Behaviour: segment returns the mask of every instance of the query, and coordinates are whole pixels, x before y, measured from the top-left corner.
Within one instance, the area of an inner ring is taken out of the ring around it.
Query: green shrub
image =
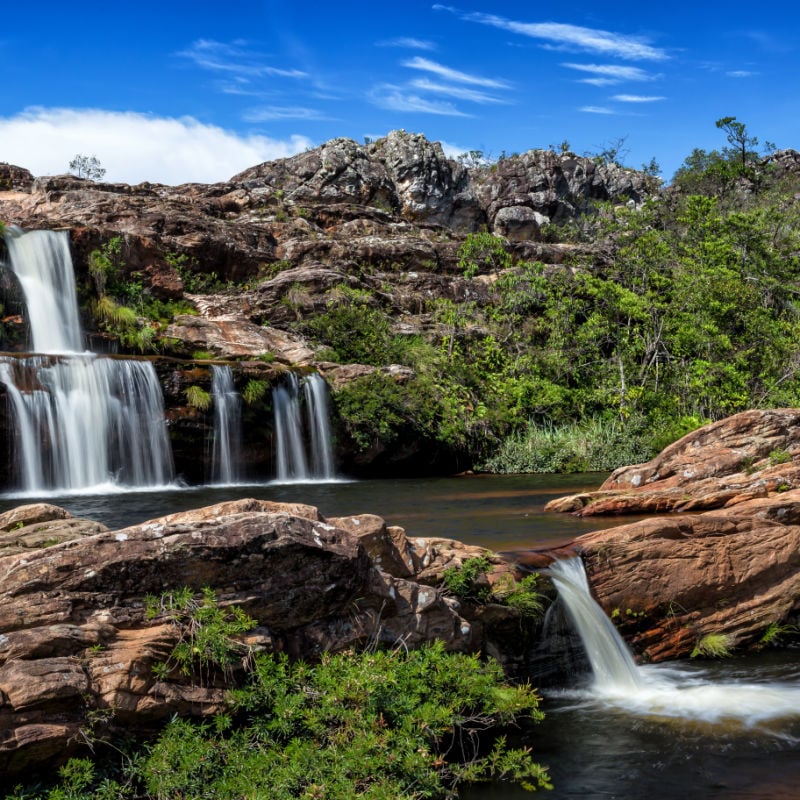
[[[253,405],[263,399],[270,389],[269,381],[257,379],[250,379],[246,385],[242,393],[242,398],[247,405]]]
[[[534,761],[529,748],[511,749],[503,736],[494,737],[493,731],[524,719],[539,720],[538,697],[528,685],[508,686],[498,663],[470,655],[446,652],[440,641],[419,649],[332,654],[324,654],[318,664],[291,663],[286,656],[256,655],[246,684],[230,693],[229,711],[203,723],[174,718],[159,736],[126,758],[116,774],[102,780],[88,759],[73,760],[64,768],[62,785],[48,794],[16,794],[58,800],[144,796],[160,800],[209,797],[218,800],[239,800],[244,797],[268,797],[272,800],[321,799],[332,800],[435,800],[453,799],[466,783],[501,779],[517,782],[527,789],[551,788],[546,771]],[[184,607],[192,592],[177,593],[170,614]],[[162,600],[151,599],[154,613],[160,613]]]
[[[185,393],[187,404],[195,408],[199,411],[204,412],[210,408],[211,404],[211,397],[210,393],[199,386],[195,385],[190,385],[185,389]]]
[[[734,638],[728,634],[712,632],[703,636],[696,642],[695,646],[689,657],[724,658],[729,657],[734,643]]]

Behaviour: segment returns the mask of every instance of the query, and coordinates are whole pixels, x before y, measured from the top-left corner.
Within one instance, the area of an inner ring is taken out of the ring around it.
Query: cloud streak
[[[299,79],[309,77],[307,73],[300,70],[278,67],[265,63],[265,56],[245,49],[243,41],[236,41],[231,44],[207,39],[198,39],[187,49],[176,54],[188,59],[197,66],[207,70],[245,76],[252,78],[269,76]]]
[[[665,100],[665,96],[648,96],[628,94],[619,94],[613,96],[612,99],[618,102],[627,103],[650,103]]]
[[[588,113],[606,115],[612,115],[615,113],[613,110],[606,107],[590,105],[588,106],[584,106],[579,109],[581,112]]]
[[[422,50],[427,51],[433,51],[438,48],[434,42],[411,37],[398,37],[393,39],[378,42],[378,46],[385,47],[393,47]]]
[[[384,84],[372,89],[368,96],[369,101],[374,105],[385,110],[428,114],[443,116],[464,117],[471,116],[457,109],[452,103],[429,100],[413,92],[409,92],[406,88],[388,84]]]
[[[481,104],[495,104],[507,102],[502,99],[481,91],[460,86],[453,86],[434,82],[426,78],[421,78],[412,81],[410,85],[414,88],[426,92],[448,96],[453,98]]]
[[[652,46],[646,38],[602,30],[555,22],[522,22],[491,14],[479,12],[464,12],[450,6],[436,4],[432,8],[452,13],[464,20],[493,27],[545,42],[551,47],[574,50],[630,60],[663,61],[670,58],[665,50]]]
[[[67,171],[69,162],[77,153],[96,155],[107,170],[107,181],[134,183],[149,181],[174,185],[187,182],[216,182],[226,180],[249,166],[301,152],[314,144],[307,138],[296,134],[282,140],[257,135],[243,136],[216,126],[204,124],[191,117],[171,118],[157,117],[131,112],[115,112],[93,109],[34,107],[14,116],[0,119],[0,151],[6,160],[29,169],[36,175],[60,174]]]
[[[648,81],[653,80],[658,77],[638,67],[612,64],[595,64],[563,63],[562,67],[591,74],[595,77],[582,79],[582,82],[598,86],[606,86],[625,81]]]
[[[505,81],[462,72],[422,57],[417,57],[413,59],[403,62],[403,66],[413,69],[429,72],[452,82],[497,89],[507,89],[510,85]]]

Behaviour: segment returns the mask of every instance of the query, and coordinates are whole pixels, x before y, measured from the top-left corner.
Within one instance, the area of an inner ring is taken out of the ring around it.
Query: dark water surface
[[[550,767],[555,790],[533,794],[502,783],[473,787],[463,792],[463,800],[520,800],[537,796],[551,800],[704,800],[800,800],[800,722],[795,721],[769,733],[730,725],[641,717],[606,708],[586,700],[586,696],[554,693],[544,698],[545,721],[519,733],[517,743],[532,747],[537,759]],[[564,543],[578,534],[618,524],[633,518],[581,520],[568,515],[544,514],[543,504],[557,496],[599,486],[604,475],[574,475],[570,476],[470,476],[450,478],[191,488],[38,498],[0,497],[0,511],[37,499],[56,504],[115,529],[169,513],[242,497],[301,502],[317,506],[324,517],[373,512],[404,528],[410,536],[448,536],[503,552]],[[702,665],[709,680],[778,681],[800,684],[800,650]]]

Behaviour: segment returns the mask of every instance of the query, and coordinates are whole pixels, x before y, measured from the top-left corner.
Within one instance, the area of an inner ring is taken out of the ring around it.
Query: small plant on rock
[[[695,646],[690,655],[693,658],[699,657],[714,658],[725,658],[730,657],[734,641],[733,637],[723,633],[713,632],[703,636],[696,642]]]

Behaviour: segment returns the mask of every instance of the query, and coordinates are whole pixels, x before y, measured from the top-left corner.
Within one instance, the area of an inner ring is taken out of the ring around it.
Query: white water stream
[[[23,290],[34,349],[43,355],[0,358],[0,382],[5,384],[15,420],[17,435],[15,445],[17,479],[24,494],[156,487],[168,484],[173,480],[173,465],[164,416],[161,389],[153,366],[149,361],[101,358],[82,350],[83,345],[68,238],[65,232],[11,230],[6,235],[11,267]]]
[[[214,405],[214,419],[212,461],[212,483],[216,485],[234,485],[239,483],[241,479],[241,398],[234,386],[231,367],[212,365],[212,397]]]
[[[335,481],[327,401],[327,386],[319,375],[313,374],[300,381],[294,373],[289,373],[285,382],[274,388],[273,393],[276,464],[276,481],[284,482]]]
[[[726,723],[759,728],[777,735],[784,735],[779,722],[800,718],[800,685],[780,682],[710,681],[701,673],[687,668],[657,665],[638,666],[627,647],[602,609],[592,598],[582,560],[575,558],[555,562],[548,571],[584,646],[593,672],[593,682],[582,698],[640,716],[684,719],[708,723]]]

